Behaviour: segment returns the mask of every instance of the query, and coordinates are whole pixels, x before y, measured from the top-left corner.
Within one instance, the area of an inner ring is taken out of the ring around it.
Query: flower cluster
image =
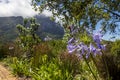
[[[82,42],[78,43],[78,39],[77,41],[76,39],[72,37],[68,42],[67,48],[69,53],[70,53],[76,52],[76,56],[77,55],[80,57],[84,56],[83,55],[87,57],[85,58],[89,58],[90,54],[93,54],[91,55],[96,56],[98,53],[100,55],[101,53],[102,55],[101,50],[105,50],[105,46],[107,45],[103,45],[101,44],[102,38],[101,32],[100,31],[94,34],[92,35],[94,36],[92,36],[95,43],[97,47],[96,47],[91,43],[88,45],[86,45]]]

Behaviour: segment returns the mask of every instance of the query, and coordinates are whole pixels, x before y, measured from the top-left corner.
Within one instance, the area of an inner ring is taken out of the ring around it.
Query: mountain
[[[53,21],[51,21],[49,17],[45,17],[44,15],[38,15],[40,16],[36,16],[34,17],[38,20],[36,20],[39,24],[40,22],[40,26],[38,30],[38,33],[42,39],[43,38],[46,37],[48,35],[51,37],[55,38],[59,39],[57,38],[62,38],[64,34],[64,29],[58,24]]]
[[[23,22],[24,18],[20,16],[16,17],[12,16],[14,17],[0,17],[0,41],[3,42],[8,41],[12,41],[16,39],[18,35],[18,31],[16,27],[17,24],[23,24]],[[37,33],[42,39],[46,37],[47,36],[51,37],[55,39],[58,39],[63,37],[64,33],[64,31],[62,27],[53,21],[50,20],[50,18],[43,15],[37,15],[39,16],[35,16],[37,23],[41,24],[40,25],[40,26]]]

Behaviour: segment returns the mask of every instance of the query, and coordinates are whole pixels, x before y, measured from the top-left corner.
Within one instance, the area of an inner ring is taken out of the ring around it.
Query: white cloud
[[[37,12],[35,12],[33,8],[30,4],[31,4],[31,0],[0,0],[0,17],[14,16],[18,16],[29,17],[33,16],[37,14],[39,13]],[[45,14],[47,16],[51,16],[51,13],[48,11],[44,11],[43,14]]]
[[[41,13],[44,14],[46,16],[52,16],[52,12],[48,11],[49,10],[45,10]]]

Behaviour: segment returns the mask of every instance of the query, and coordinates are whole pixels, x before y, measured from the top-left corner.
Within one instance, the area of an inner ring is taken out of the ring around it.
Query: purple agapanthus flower
[[[93,34],[93,40],[94,40],[96,44],[99,49],[102,49],[102,47],[101,43],[103,35],[102,36],[101,31],[96,32],[98,33]]]
[[[98,34],[94,34],[93,37],[93,39],[96,43],[100,44],[101,40],[101,38],[100,34],[96,33]]]
[[[103,36],[101,32],[103,32],[101,30],[93,34],[93,38],[95,42],[99,43],[102,39]]]
[[[102,36],[101,31],[98,32],[94,34],[93,33],[93,37],[92,35],[94,41],[97,46],[96,48],[92,43],[90,43],[89,47],[82,42],[78,43],[80,41],[76,40],[76,37],[75,39],[73,34],[73,37],[70,39],[69,39],[67,47],[69,53],[77,52],[76,53],[76,55],[81,58],[82,58],[83,55],[86,56],[86,59],[89,58],[90,54],[94,55],[92,56],[101,55],[102,54],[101,50],[105,50],[105,46],[107,45],[102,45],[101,43],[103,35]],[[71,27],[70,25],[71,32],[75,32],[73,31],[75,30],[73,24]]]
[[[85,51],[89,49],[88,48],[86,44],[85,46],[84,43],[80,42],[82,43],[78,44],[78,51],[81,51],[81,54],[84,54]]]
[[[92,44],[91,42],[89,48],[89,49],[91,53],[93,53],[97,50],[96,49]]]
[[[77,48],[78,47],[72,44],[68,44],[67,47],[68,52],[70,53],[74,52]]]
[[[72,44],[70,43],[74,42],[75,39],[72,37],[68,42],[68,44]]]
[[[86,55],[86,59],[88,59],[90,55],[90,53],[87,53]]]
[[[101,49],[94,47],[90,42],[89,49],[89,53],[93,54],[93,56],[96,56],[97,54],[101,55],[102,53],[101,54]]]

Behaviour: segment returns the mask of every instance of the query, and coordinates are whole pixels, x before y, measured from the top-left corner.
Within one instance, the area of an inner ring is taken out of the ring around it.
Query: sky
[[[31,17],[36,15],[39,13],[35,11],[34,10],[32,5],[31,7],[31,0],[0,0],[0,17],[3,17],[16,16]],[[51,16],[51,12],[50,12],[46,10],[41,14],[43,14],[47,16]]]
[[[103,37],[102,38],[102,39],[110,41],[114,41],[118,39],[120,40],[120,32],[119,31],[115,31],[118,33],[116,34],[110,34],[110,31],[107,31]],[[99,21],[96,25],[96,29],[95,29],[94,33],[97,33],[100,29],[102,25],[101,25]],[[115,29],[118,29],[119,28],[120,30],[120,23],[117,23],[118,27]],[[119,34],[119,35],[118,36],[118,34]],[[114,37],[114,38],[113,39],[113,37]]]

